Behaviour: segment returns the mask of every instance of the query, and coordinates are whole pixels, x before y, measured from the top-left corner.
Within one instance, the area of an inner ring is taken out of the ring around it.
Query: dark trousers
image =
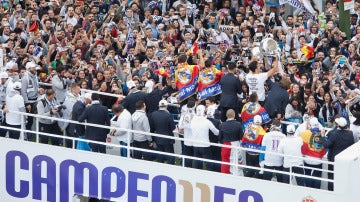
[[[304,174],[304,169],[301,167],[292,167],[292,173],[295,173],[304,175],[305,173]],[[297,185],[301,186],[305,186],[304,178],[302,177],[298,177],[296,176]],[[283,177],[283,182],[285,183],[289,183],[290,181],[290,175],[286,175],[286,173]],[[284,168],[284,170],[282,171],[289,172],[290,172],[290,168]]]
[[[167,161],[168,164],[174,164],[175,162],[175,158],[176,157],[167,155],[159,154],[158,153],[157,158],[158,162],[163,162]],[[173,144],[161,145],[158,144],[157,147],[158,151],[169,153],[174,153],[174,148]]]
[[[89,143],[89,145],[91,149],[92,152],[105,153],[106,153],[106,146],[101,144],[93,143]],[[93,141],[97,141],[99,140],[95,140]],[[102,142],[105,143],[105,141]],[[98,141],[101,142],[103,141]]]
[[[211,152],[210,147],[193,147],[194,149],[194,157],[202,158],[207,159],[211,159]],[[193,168],[202,169],[204,161],[198,160],[194,160],[193,167]],[[206,167],[207,171],[211,166],[209,162],[205,162]]]
[[[126,149],[127,143],[126,142],[120,141],[120,145],[122,146],[126,146],[125,147],[121,147],[120,150],[120,156],[125,157],[127,157],[127,147]]]
[[[333,182],[328,182],[328,189],[329,191],[333,191],[334,190],[334,186]],[[330,173],[329,171],[328,176],[328,180],[329,179],[333,180],[334,178],[334,173]],[[328,165],[328,170],[331,171],[335,170],[334,169],[334,166],[332,165]]]
[[[69,129],[70,123],[66,129],[65,128],[66,133],[65,131],[66,136],[71,137],[80,137],[73,134],[74,133],[69,132]],[[67,139],[65,140],[66,144],[65,146],[68,148],[72,148],[73,146],[73,140]],[[75,147],[76,149],[77,142],[76,140],[75,143]]]
[[[212,160],[221,161],[221,147],[215,146],[210,146],[211,154],[211,158]],[[210,163],[209,168],[209,170],[217,172],[221,172],[221,164],[217,163]]]
[[[58,122],[55,122],[51,124],[47,124],[39,123],[39,131],[41,132],[48,133],[54,135],[61,135],[61,132],[59,127],[57,123]],[[61,138],[45,136],[43,135],[39,135],[40,141],[40,143],[47,144],[49,143],[49,140],[51,140],[51,144],[54,145],[58,146],[61,145],[62,140]]]
[[[271,180],[273,176],[274,172],[264,171],[263,175],[263,179],[266,180]],[[281,166],[268,166],[264,165],[264,168],[273,170],[282,171],[283,171],[283,167]],[[283,182],[283,175],[279,173],[275,173],[276,177],[278,182]]]
[[[32,116],[27,116],[27,122],[25,128],[26,126],[26,130],[31,130],[32,128],[33,123],[35,118]],[[26,106],[29,105],[31,106],[31,110],[29,112],[27,109],[27,113],[36,114],[37,112],[37,102],[33,102],[35,103],[27,103]],[[31,133],[27,132],[27,139],[29,140],[33,138],[35,134],[33,133]]]
[[[19,139],[20,135],[20,131],[18,130],[8,130],[9,132],[9,138],[14,139]],[[9,127],[20,129],[21,127],[21,125],[14,125],[6,124],[8,128]]]
[[[259,155],[251,155],[246,152],[246,165],[248,166],[259,167]],[[247,177],[254,177],[258,178],[259,173],[258,170],[254,169],[247,168],[245,169],[244,170],[244,175]]]
[[[235,111],[235,119],[238,121],[240,121],[239,113],[240,109],[238,108],[222,107],[221,108],[221,121],[224,122],[225,122],[227,118],[226,115],[227,110],[232,109]]]
[[[185,155],[188,156],[193,157],[194,155],[194,150],[193,146],[188,146],[184,145],[185,149]],[[189,167],[192,168],[193,166],[193,160],[191,159],[187,159],[186,157],[185,162],[185,167]]]
[[[305,186],[308,187],[319,189],[320,189],[321,185],[321,181],[319,180],[312,179],[308,178],[305,178]],[[311,169],[305,168],[305,175],[315,177],[321,177],[322,175],[322,171]],[[313,165],[305,163],[304,165],[307,167],[310,167],[318,169],[322,169],[322,164],[317,165]]]
[[[151,160],[151,156],[154,156],[150,153],[137,150],[133,150],[133,157],[136,159],[138,159]],[[144,149],[150,150],[151,148],[150,149],[148,141],[134,141],[133,143],[133,147]]]

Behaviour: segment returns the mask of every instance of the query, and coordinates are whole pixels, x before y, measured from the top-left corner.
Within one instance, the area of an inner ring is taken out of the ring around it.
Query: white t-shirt
[[[264,135],[262,142],[262,146],[266,146],[265,151],[274,152],[278,152],[278,148],[280,141],[286,137],[284,134],[278,131],[272,131]],[[269,154],[265,154],[264,163],[267,166],[282,166],[283,162],[283,156],[281,155]]]
[[[357,143],[360,139],[360,126],[352,124],[350,124],[350,129],[353,133],[355,143],[356,141]]]
[[[260,101],[264,101],[265,99],[265,91],[264,84],[268,77],[266,71],[265,73],[255,74],[249,73],[251,74],[247,74],[246,79],[246,83],[248,84],[249,88],[249,93],[251,94],[254,92],[256,92]]]

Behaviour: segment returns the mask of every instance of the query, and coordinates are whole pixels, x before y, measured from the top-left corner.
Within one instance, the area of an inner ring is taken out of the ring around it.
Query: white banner
[[[300,202],[308,198],[321,202],[326,201],[357,201],[357,198],[348,199],[349,191],[331,192],[268,181],[187,168],[140,160],[129,159],[116,156],[89,152],[23,141],[0,138],[0,159],[1,163],[0,176],[0,195],[1,201],[56,201],[69,202],[75,194],[100,198],[113,201],[142,201],[195,202],[200,201],[223,202],[290,202]],[[351,173],[345,171],[336,173],[345,180]],[[335,184],[336,188],[348,190],[348,187],[341,184]],[[352,181],[359,181],[355,177]],[[353,185],[351,181],[347,184]]]
[[[303,11],[304,13],[304,17],[309,16],[309,17],[313,17],[315,13],[315,12],[310,3],[306,0],[302,0],[302,2],[299,0],[279,0],[279,4],[282,4],[280,5],[287,3],[294,7],[299,9]]]
[[[344,11],[354,9],[354,0],[343,0],[344,2]]]

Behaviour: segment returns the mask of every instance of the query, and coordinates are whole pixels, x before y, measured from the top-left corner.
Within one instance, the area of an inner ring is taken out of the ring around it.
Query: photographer
[[[46,93],[44,98],[39,100],[37,104],[37,113],[40,115],[44,116],[60,118],[60,112],[62,108],[60,107],[59,107],[58,103],[55,98],[55,91],[52,89],[47,89]],[[61,135],[60,129],[58,125],[57,121],[52,120],[48,119],[44,119],[40,118],[39,121],[39,126],[40,132],[49,133],[55,135]],[[53,145],[57,145],[58,146],[62,144],[60,144],[60,140],[59,138],[40,135],[39,134],[40,142],[44,144],[48,144],[50,138],[52,146]]]

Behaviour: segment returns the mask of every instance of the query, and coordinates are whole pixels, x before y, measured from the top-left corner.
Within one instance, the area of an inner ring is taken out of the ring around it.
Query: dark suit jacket
[[[286,90],[282,88],[278,82],[271,84],[271,88],[269,93],[265,101],[264,107],[272,119],[273,118],[275,117],[277,113],[285,114],[285,109],[287,105],[289,102],[289,95]]]
[[[226,121],[221,124],[219,130],[219,141],[222,143],[227,142],[231,142],[239,140],[241,140],[243,135],[242,129],[242,125],[239,121],[233,120],[228,120],[230,121]]]
[[[165,88],[161,90],[156,88],[152,92],[147,94],[145,99],[146,105],[147,113],[151,113],[157,110],[158,110],[158,104],[164,95],[170,91],[171,87],[166,86]]]
[[[174,136],[173,131],[175,129],[175,125],[171,115],[168,111],[163,110],[159,110],[152,113],[151,112],[150,120],[150,124],[151,132],[165,135],[170,136]],[[176,142],[172,139],[169,139],[156,137],[154,138],[157,145],[164,145],[173,144]]]
[[[241,85],[240,81],[234,74],[228,73],[221,78],[220,83],[222,91],[220,101],[220,107],[237,108],[238,106],[238,100],[237,93],[241,94]]]
[[[220,142],[218,140],[218,136],[214,135],[214,134],[210,129],[209,131],[209,139],[211,143],[216,143]],[[212,118],[208,118],[208,121],[209,119],[218,130],[221,123],[219,119]]]
[[[68,128],[67,131],[69,135],[69,136],[73,136],[77,137],[81,135],[82,137],[85,133],[85,126],[83,125],[76,124],[70,123]],[[80,116],[84,112],[86,107],[84,103],[81,101],[77,101],[74,105],[72,111],[72,116],[71,120],[76,121],[78,121]]]
[[[78,122],[83,122],[87,119],[87,123],[100,124],[98,125],[109,126],[110,124],[110,120],[107,107],[104,106],[100,104],[92,104],[92,105],[86,108],[79,118]],[[85,137],[86,139],[99,141],[106,142],[106,138],[109,131],[108,129],[101,128],[89,126],[87,126],[85,132]]]
[[[125,109],[126,109],[132,114],[136,111],[136,107],[135,106],[136,102],[140,101],[141,100],[145,102],[146,94],[144,92],[138,91],[133,93],[132,93],[126,96],[122,103]]]

